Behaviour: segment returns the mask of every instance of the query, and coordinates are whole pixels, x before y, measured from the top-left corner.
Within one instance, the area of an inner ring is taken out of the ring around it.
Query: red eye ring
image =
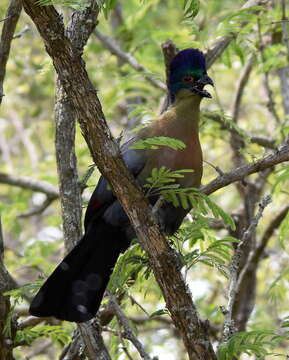
[[[184,82],[189,83],[193,82],[194,81],[194,77],[190,75],[186,75],[183,79]]]

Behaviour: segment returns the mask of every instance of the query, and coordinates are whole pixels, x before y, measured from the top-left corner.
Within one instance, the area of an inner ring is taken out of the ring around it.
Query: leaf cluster
[[[218,350],[218,360],[231,360],[235,358],[239,358],[241,354],[246,354],[250,356],[256,356],[257,359],[264,359],[264,357],[269,355],[278,356],[278,354],[275,354],[268,350],[268,348],[276,347],[279,343],[289,338],[287,337],[289,336],[279,335],[269,330],[255,330],[251,331],[241,332],[237,333],[232,336],[227,343],[221,345]]]

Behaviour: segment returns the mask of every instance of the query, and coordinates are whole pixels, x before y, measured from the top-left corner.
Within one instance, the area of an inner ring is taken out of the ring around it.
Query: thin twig
[[[264,89],[266,93],[267,97],[267,108],[270,113],[277,124],[281,123],[279,116],[275,107],[275,102],[273,97],[273,93],[271,89],[269,75],[269,71],[265,71],[263,79]],[[261,23],[259,18],[257,21],[258,28],[259,46],[261,59],[264,64],[266,60],[264,51],[265,45],[263,41],[263,39],[261,29]]]
[[[95,165],[94,164],[90,166],[89,166],[87,170],[80,180],[79,183],[81,190],[81,192],[83,192],[87,186],[87,183],[89,179],[92,175],[95,169]]]
[[[116,316],[122,325],[124,329],[125,335],[125,337],[131,341],[142,358],[142,359],[147,360],[152,360],[152,358],[148,355],[143,346],[136,336],[135,336],[133,331],[129,323],[129,321],[122,311],[117,302],[115,298],[111,293],[107,292],[108,295],[113,308]]]
[[[5,173],[0,173],[0,183],[19,187],[25,189],[43,193],[45,194],[52,199],[56,199],[59,195],[58,188],[53,185],[45,181],[26,176],[17,176]]]
[[[41,214],[42,213],[50,206],[55,199],[56,198],[46,197],[44,201],[39,205],[38,206],[28,210],[28,211],[23,212],[18,214],[17,217],[20,218],[25,218]]]
[[[216,166],[210,162],[206,160],[203,160],[203,162],[207,164],[215,170],[217,174],[221,176],[225,174],[224,173],[218,166]]]
[[[135,70],[144,74],[144,78],[149,82],[155,87],[164,91],[168,90],[165,84],[159,80],[153,77],[149,71],[134,58],[132,54],[124,52],[116,41],[116,40],[107,35],[104,34],[97,29],[95,29],[94,33],[96,36],[109,51],[120,59],[124,62],[130,64]]]
[[[241,135],[236,129],[236,128],[231,126],[229,122],[226,122],[221,114],[216,112],[203,111],[201,114],[202,117],[212,120],[219,124],[222,130],[226,130],[230,132],[231,134],[235,134],[241,136]],[[277,139],[258,135],[249,133],[245,133],[244,136],[249,139],[251,143],[254,143],[266,148],[271,149],[275,149],[276,147],[276,143]]]
[[[237,291],[238,285],[238,275],[240,271],[240,261],[242,257],[244,249],[251,238],[252,234],[255,230],[263,214],[263,212],[266,207],[271,201],[271,196],[267,195],[262,200],[259,205],[259,209],[256,215],[252,220],[248,228],[244,233],[232,258],[230,266],[230,278],[228,294],[228,302],[227,307],[224,312],[225,316],[223,335],[222,342],[227,342],[232,335],[235,331],[233,315],[233,308],[236,298]]]
[[[237,37],[238,33],[238,31],[227,36],[223,36],[216,40],[215,42],[207,52],[206,55],[206,60],[207,66],[209,69],[212,65],[220,56],[225,50],[231,42],[233,40]],[[268,3],[268,0],[249,0],[240,8],[242,9],[249,8],[253,6],[262,5]],[[246,25],[246,22],[243,22],[242,27]]]
[[[246,263],[239,275],[237,289],[241,287],[242,282],[249,271],[251,272],[256,269],[261,259],[264,254],[264,251],[270,239],[273,235],[276,229],[278,229],[282,222],[285,218],[289,210],[289,205],[286,205],[273,219],[265,230],[263,235],[259,243],[254,250],[252,250]]]
[[[22,330],[28,327],[32,327],[38,325],[40,323],[50,319],[51,321],[51,318],[47,317],[48,318],[43,317],[39,318],[39,317],[30,316],[18,324],[17,328],[18,330]]]
[[[2,22],[6,21],[6,20],[11,18],[13,16],[11,15],[9,16],[7,16],[7,17],[0,20],[0,22]]]
[[[248,61],[245,65],[242,71],[239,79],[237,85],[237,87],[234,98],[231,112],[232,114],[232,123],[237,124],[239,119],[240,109],[243,96],[245,88],[247,84],[252,70],[255,57],[255,54],[251,54]],[[243,155],[240,151],[245,145],[242,137],[236,130],[231,132],[230,144],[233,154],[232,158],[235,166],[240,166],[246,161]],[[239,192],[241,189],[239,186]]]
[[[0,258],[0,320],[0,359],[13,360],[13,348],[14,338],[16,333],[16,329],[15,324],[9,316],[11,309],[10,299],[9,296],[5,296],[4,293],[16,287],[13,279],[10,274],[7,270],[4,263],[4,243],[2,230],[2,226],[0,226],[0,237],[1,241]],[[10,327],[9,335],[5,330],[6,326]]]
[[[17,33],[13,36],[13,40],[19,38],[21,38],[26,32],[30,31],[30,29],[28,25],[25,25],[23,29],[21,31]]]
[[[238,80],[236,93],[235,93],[231,112],[232,114],[232,120],[235,124],[238,120],[238,119],[240,111],[240,107],[245,88],[248,82],[253,66],[255,59],[255,54],[251,54],[241,73],[239,80]]]
[[[289,141],[287,138],[279,148],[270,154],[265,156],[259,160],[249,163],[245,164],[222,175],[216,178],[208,184],[201,186],[200,190],[208,195],[234,182],[242,180],[248,176],[252,174],[272,167],[278,164],[289,160]]]

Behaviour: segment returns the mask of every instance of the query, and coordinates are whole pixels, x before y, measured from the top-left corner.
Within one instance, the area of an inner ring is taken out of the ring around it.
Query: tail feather
[[[100,305],[107,285],[114,266],[120,253],[127,245],[127,240],[124,232],[118,227],[113,227],[102,220],[92,224],[82,239],[57,267],[41,288],[33,300],[30,307],[30,313],[35,316],[42,317],[54,316],[58,319],[77,322],[82,322],[91,319],[96,313]]]

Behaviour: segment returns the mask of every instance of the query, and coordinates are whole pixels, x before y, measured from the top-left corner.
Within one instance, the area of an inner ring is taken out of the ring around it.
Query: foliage
[[[278,356],[278,354],[275,354],[268,350],[267,351],[268,347],[276,347],[278,343],[282,341],[287,339],[287,337],[275,334],[271,331],[261,330],[254,331],[240,332],[233,335],[227,343],[220,346],[218,352],[218,360],[229,360],[233,359],[243,353],[250,355],[254,355],[258,358],[263,358],[268,355]]]
[[[192,19],[196,17],[200,9],[200,1],[198,0],[184,0],[184,6],[183,4],[184,14],[184,18],[187,19]]]
[[[180,185],[175,183],[177,179],[184,177],[186,173],[192,173],[193,171],[189,169],[185,169],[174,171],[169,170],[164,165],[159,168],[153,168],[150,177],[146,178],[147,183],[143,186],[148,189],[147,194],[150,195],[160,194],[167,201],[172,203],[176,207],[182,207],[185,209],[193,208],[194,211],[204,215],[207,215],[210,210],[215,218],[221,218],[226,225],[230,226],[233,231],[235,229],[235,225],[231,216],[224,211],[207,196],[199,191],[198,189],[190,187],[185,188],[181,188]]]
[[[150,76],[165,82],[165,74],[160,44],[170,38],[181,49],[187,47],[198,47],[205,51],[221,36],[229,36],[234,32],[238,33],[208,72],[217,86],[213,101],[202,101],[201,141],[205,160],[215,166],[204,165],[204,185],[217,176],[216,169],[225,172],[234,168],[234,153],[230,144],[232,131],[238,134],[242,141],[240,152],[248,162],[264,155],[267,150],[251,140],[256,136],[275,139],[278,146],[288,133],[288,116],[284,111],[279,72],[287,64],[286,47],[282,41],[281,9],[277,1],[272,8],[256,7],[240,10],[245,1],[153,0],[139,0],[121,1],[122,17],[118,14],[115,0],[97,1],[102,10],[99,20],[98,29],[114,38],[122,49],[133,56],[148,72],[139,72],[111,54],[93,35],[85,48],[84,57],[88,73],[98,91],[106,117],[115,136],[124,128],[128,132],[133,128],[140,128],[157,117],[164,92],[146,81],[145,76]],[[193,188],[181,189],[175,181],[189,175],[189,170],[175,171],[162,167],[152,171],[145,186],[147,197],[159,195],[176,206],[193,209],[177,233],[168,240],[179,257],[183,272],[201,316],[208,319],[217,333],[212,335],[214,343],[219,342],[224,318],[218,306],[227,304],[228,267],[231,257],[244,229],[242,222],[248,215],[248,207],[253,198],[244,200],[244,196],[254,184],[256,174],[209,196]],[[1,107],[0,126],[0,140],[1,172],[30,177],[57,185],[58,181],[54,147],[54,70],[35,28],[27,17],[21,16],[16,32],[20,34],[27,24],[30,30],[13,40],[4,86],[5,94]],[[5,294],[11,298],[13,305],[6,322],[5,332],[9,337],[13,332],[10,320],[28,308],[28,300],[40,285],[39,274],[49,274],[63,255],[61,215],[59,201],[55,199],[45,211],[32,216],[22,216],[26,211],[36,209],[46,197],[42,194],[1,183],[0,192],[0,208],[4,233],[5,263],[19,284],[28,284]],[[289,217],[288,213],[279,228],[275,230],[258,265],[255,307],[245,332],[237,333],[219,348],[219,358],[226,360],[234,358],[259,358],[274,359],[277,353],[285,357],[289,325],[288,312],[288,247]],[[182,344],[172,328],[169,315],[145,254],[136,242],[119,259],[109,285],[111,292],[122,298],[122,306],[129,318],[144,321],[134,323],[133,328],[151,355],[167,359],[185,359]],[[36,348],[38,338],[50,337],[58,346],[51,345],[52,357],[59,358],[64,344],[70,340],[73,328],[62,325],[42,325],[18,331],[15,340],[15,359],[23,359],[30,350],[20,344],[29,344],[31,350]],[[288,164],[283,164],[275,169],[266,181],[266,192],[273,193],[273,204],[268,207],[256,230],[257,245],[274,218],[288,201]],[[238,80],[251,53],[255,56],[252,73],[244,91],[238,121],[234,123],[232,115]],[[88,3],[84,0],[38,0],[41,5],[55,4],[63,15],[65,24],[69,21],[71,10],[83,10]],[[136,143],[134,148],[154,150],[166,146],[172,149],[181,149],[185,146],[176,139],[158,137]],[[83,177],[92,161],[78,128],[76,142],[79,176]],[[107,331],[105,338],[113,360],[123,359],[126,355],[119,337]],[[279,122],[272,115],[264,85],[265,75],[268,75],[271,94]],[[88,179],[88,186],[84,192],[84,203],[88,199],[97,181],[98,173]],[[138,354],[125,339],[126,350],[137,360]],[[1,19],[5,18],[8,0],[4,0],[0,6]],[[108,326],[115,331],[121,331],[115,319]],[[46,355],[39,354],[34,359],[47,359]],[[18,323],[28,316],[24,314],[19,317]],[[279,330],[279,318],[284,320]],[[254,196],[259,195],[257,186]]]
[[[42,337],[51,338],[54,342],[59,342],[62,346],[68,343],[71,339],[69,332],[59,325],[40,325],[33,328],[26,328],[23,330],[18,330],[16,334],[15,340],[15,344],[29,345],[35,340]]]
[[[172,138],[168,137],[160,136],[158,137],[153,137],[142,140],[139,140],[133,143],[130,147],[132,149],[153,149],[153,150],[157,149],[161,146],[166,146],[176,150],[180,149],[180,150],[185,148],[185,144],[181,141],[177,139]]]

